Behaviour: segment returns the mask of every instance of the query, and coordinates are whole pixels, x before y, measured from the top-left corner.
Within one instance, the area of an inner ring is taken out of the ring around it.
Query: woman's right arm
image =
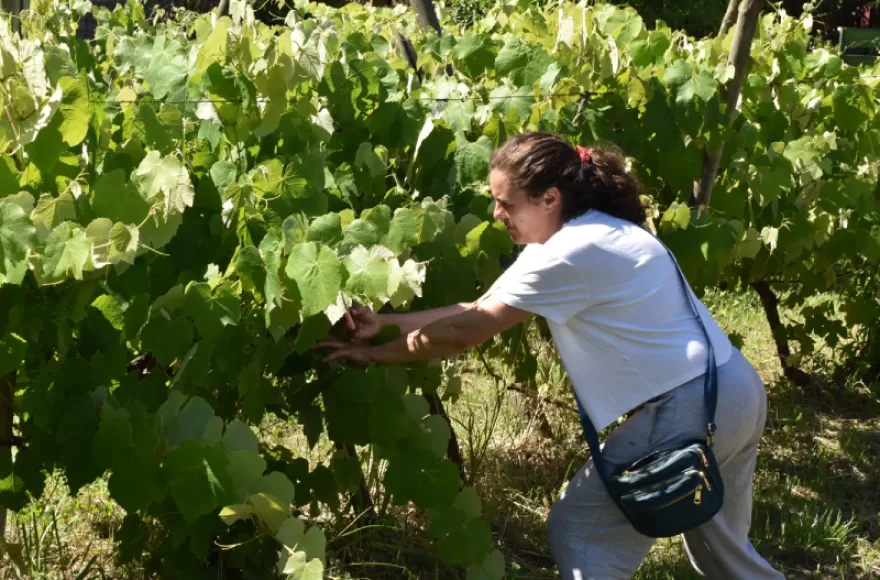
[[[471,310],[485,300],[489,293],[474,302],[464,302],[436,308],[406,313],[374,313],[368,306],[355,306],[348,311],[345,316],[345,325],[350,336],[355,339],[365,340],[375,337],[386,326],[395,325],[399,327],[401,335],[405,336],[415,331],[423,328],[438,320],[457,315]]]
[[[396,325],[400,328],[401,335],[407,335],[412,332],[420,329],[438,320],[465,312],[473,307],[475,303],[460,303],[421,311],[417,311],[406,313],[387,313],[377,314],[380,327]]]

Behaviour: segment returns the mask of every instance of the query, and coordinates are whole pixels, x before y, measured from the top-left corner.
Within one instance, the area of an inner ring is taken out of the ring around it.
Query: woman
[[[384,325],[399,325],[403,337],[379,346],[367,346],[330,339],[320,345],[331,350],[327,358],[361,363],[400,363],[452,355],[470,349],[533,315],[545,316],[578,399],[598,431],[624,415],[630,415],[606,440],[602,456],[617,464],[629,463],[658,448],[705,436],[703,384],[708,347],[683,291],[677,268],[664,246],[641,226],[647,217],[639,199],[640,186],[614,153],[573,147],[558,137],[538,132],[515,136],[494,153],[489,181],[495,202],[494,218],[504,223],[514,242],[528,247],[479,301],[406,314],[375,314],[367,308],[354,308],[345,319],[355,340],[375,336]],[[701,574],[714,579],[759,579],[783,577],[754,551],[747,536],[750,525],[753,477],[758,444],[766,419],[766,393],[758,373],[731,344],[702,304],[696,301],[715,350],[719,387],[714,449],[725,485],[725,505],[712,521],[685,534],[684,541],[692,564]],[[551,550],[565,580],[631,578],[655,541],[638,533],[610,499],[590,460],[572,479],[550,513],[548,523]]]

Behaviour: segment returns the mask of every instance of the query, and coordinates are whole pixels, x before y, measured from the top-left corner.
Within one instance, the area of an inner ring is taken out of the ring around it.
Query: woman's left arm
[[[507,305],[490,295],[471,305],[463,312],[437,320],[404,336],[381,345],[370,346],[352,344],[341,340],[331,339],[320,342],[317,347],[332,349],[326,357],[325,361],[345,359],[362,364],[376,363],[383,364],[402,363],[446,357],[469,350],[513,326],[529,318],[532,313]]]

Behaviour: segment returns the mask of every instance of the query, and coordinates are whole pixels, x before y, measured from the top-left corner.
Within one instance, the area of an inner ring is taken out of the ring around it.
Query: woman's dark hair
[[[559,136],[537,132],[515,135],[494,152],[490,168],[504,173],[512,187],[523,190],[530,198],[538,198],[549,188],[556,186],[562,194],[562,217],[565,222],[579,216],[592,209],[641,225],[646,221],[646,212],[640,199],[641,185],[635,176],[626,171],[622,157],[617,153],[601,148],[584,149],[574,147]]]

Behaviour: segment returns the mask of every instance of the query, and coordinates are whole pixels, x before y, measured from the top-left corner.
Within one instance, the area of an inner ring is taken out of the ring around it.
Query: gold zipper
[[[651,508],[647,511],[658,511],[674,504],[682,501],[688,498],[692,495],[696,494],[702,489],[702,485],[698,485],[695,489],[666,503],[662,505]]]
[[[705,467],[709,468],[709,464],[705,455],[702,449],[698,449],[698,451],[700,454]]]
[[[670,482],[675,480],[679,478],[679,474],[654,484],[647,488],[635,491],[633,494],[635,496],[639,496],[646,495],[650,493],[654,490],[663,486]],[[701,471],[697,473],[702,473]]]
[[[674,499],[662,505],[650,509],[649,511],[657,511],[684,500],[693,495],[694,497],[694,504],[698,505],[702,503],[702,492],[704,485],[699,483],[693,490]],[[693,470],[687,473],[696,473],[700,476],[704,483],[707,491],[711,491],[711,486],[704,472]],[[634,495],[643,495],[650,492],[645,490]],[[652,490],[656,485],[651,488]]]

